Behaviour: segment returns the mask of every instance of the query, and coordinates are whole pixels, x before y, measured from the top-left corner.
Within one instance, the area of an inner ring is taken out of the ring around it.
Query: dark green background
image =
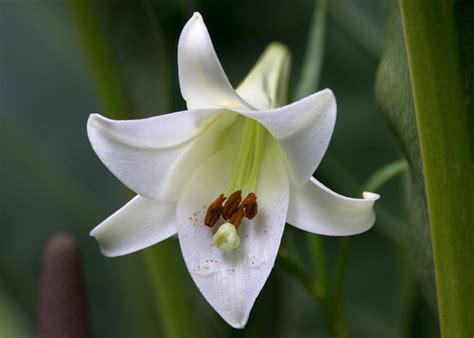
[[[120,182],[111,175],[93,153],[86,135],[86,123],[89,113],[98,111],[107,116],[96,94],[94,79],[75,22],[65,1],[1,0],[0,5],[0,220],[0,289],[6,296],[11,313],[25,324],[26,331],[34,332],[36,323],[37,292],[42,248],[51,235],[65,230],[75,236],[82,251],[95,337],[127,337],[158,336],[162,330],[151,300],[151,292],[140,254],[111,259],[102,256],[95,240],[87,235],[90,230],[126,202],[129,197]],[[299,78],[313,5],[313,1],[189,1],[155,0],[148,9],[157,20],[158,39],[151,38],[141,1],[96,1],[97,15],[107,41],[111,43],[113,60],[122,77],[136,118],[185,109],[177,84],[176,48],[180,30],[195,10],[199,11],[204,18],[223,66],[233,84],[237,85],[270,41],[279,41],[288,45],[293,57],[292,85],[294,89]],[[338,192],[357,196],[361,185],[377,167],[401,157],[393,137],[374,100],[374,81],[385,38],[388,4],[384,1],[329,0],[325,58],[320,86],[334,90],[339,106],[336,127],[328,153],[316,175]],[[421,327],[436,325],[413,277],[410,260],[388,234],[400,231],[396,225],[381,219],[370,232],[354,237],[351,242],[346,287],[346,311],[350,337],[421,337]],[[192,296],[195,312],[205,337],[324,337],[323,321],[317,305],[297,282],[276,266],[256,303],[246,329],[239,331],[229,328],[199,294],[188,275],[184,273],[186,291]],[[379,205],[405,220],[404,177],[398,177],[382,188]],[[302,260],[310,269],[302,233],[287,226],[287,232],[292,234]],[[325,241],[330,261],[334,258],[337,241],[328,237]],[[176,269],[185,269],[176,240],[170,239],[176,250]],[[362,26],[369,29],[371,35],[359,34]],[[163,49],[167,58],[157,60]]]

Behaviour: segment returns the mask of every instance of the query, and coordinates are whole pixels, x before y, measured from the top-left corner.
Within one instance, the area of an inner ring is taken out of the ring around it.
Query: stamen
[[[219,219],[223,208],[222,204],[226,198],[223,193],[219,196],[218,196],[216,200],[210,204],[208,208],[206,213],[204,222],[206,226],[211,227],[213,227]]]
[[[234,213],[237,210],[242,199],[242,190],[238,190],[236,191],[230,195],[222,209],[222,213],[221,214],[224,220],[228,220]]]
[[[241,206],[236,210],[234,212],[229,219],[229,223],[233,224],[235,226],[236,230],[240,225],[244,216],[244,210],[243,206]]]
[[[234,250],[240,245],[240,239],[236,231],[244,218],[253,219],[256,215],[258,211],[257,198],[254,193],[249,193],[246,198],[242,201],[242,190],[237,190],[228,197],[226,203],[222,205],[226,198],[224,194],[220,194],[208,207],[204,222],[206,226],[213,227],[221,217],[229,221],[221,225],[213,236],[212,241],[213,245],[226,252]]]
[[[256,201],[257,199],[256,195],[253,193],[249,193],[246,198],[242,201],[241,206],[244,210],[244,216],[249,219],[253,219],[257,214],[258,210],[258,206]]]

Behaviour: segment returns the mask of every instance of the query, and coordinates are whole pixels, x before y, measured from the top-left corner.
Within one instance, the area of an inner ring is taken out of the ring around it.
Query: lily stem
[[[322,298],[327,297],[328,287],[328,276],[327,272],[325,256],[323,243],[323,239],[321,235],[313,234],[308,233],[306,237],[309,248],[313,262],[313,267],[315,274],[315,278],[318,284],[321,291]]]
[[[331,284],[331,288],[327,297],[330,302],[328,305],[328,324],[329,336],[335,338],[343,338],[347,337],[347,329],[344,314],[344,295],[346,271],[348,259],[349,245],[350,241],[349,237],[342,237],[340,240],[339,252],[336,264],[336,268],[333,281]]]

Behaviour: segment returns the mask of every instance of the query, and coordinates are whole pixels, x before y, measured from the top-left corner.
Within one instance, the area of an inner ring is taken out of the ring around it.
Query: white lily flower
[[[230,326],[244,328],[255,300],[273,268],[286,222],[301,229],[314,233],[335,236],[354,235],[368,230],[375,222],[373,206],[379,195],[364,192],[364,200],[345,197],[330,190],[312,177],[326,150],[334,128],[336,113],[335,97],[329,88],[285,106],[290,66],[289,53],[281,44],[271,44],[237,90],[233,89],[220,64],[201,16],[196,12],[183,29],[178,46],[179,82],[188,110],[141,120],[115,121],[96,114],[91,115],[88,122],[88,135],[93,148],[98,156],[114,175],[138,195],[90,232],[99,242],[104,256],[120,256],[148,247],[177,233],[185,263],[196,285],[207,300]],[[224,197],[235,203],[235,208],[228,207],[226,223],[221,203]],[[229,195],[242,190],[242,198],[249,194],[247,203]]]

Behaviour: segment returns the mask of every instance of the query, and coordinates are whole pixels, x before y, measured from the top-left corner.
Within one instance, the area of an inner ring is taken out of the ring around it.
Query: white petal
[[[201,16],[198,12],[194,14],[184,27],[179,40],[178,49],[178,60],[179,78],[181,93],[187,104],[188,109],[193,109],[225,106],[230,107],[245,109],[246,105],[244,101],[238,96],[230,83],[218,59],[208,32]]]
[[[320,162],[327,148],[334,129],[336,114],[336,103],[335,98],[331,90],[326,89],[286,106],[273,110],[256,112],[250,111],[240,111],[239,113],[248,117],[255,119],[268,129],[271,134],[277,139],[285,151],[291,172],[293,181],[298,185],[304,184],[313,174]]]
[[[287,222],[303,230],[314,233],[333,236],[346,236],[361,233],[371,228],[375,222],[375,214],[373,208],[375,202],[380,196],[374,193],[364,192],[363,199],[358,199],[346,197],[335,193],[312,177],[302,188],[291,187],[290,192],[290,200],[287,219]]]
[[[112,173],[131,189],[140,195],[147,198],[168,201],[176,201],[188,177],[190,177],[196,167],[215,152],[219,144],[218,139],[222,133],[236,118],[236,114],[232,113],[219,114],[224,110],[201,110],[199,111],[187,111],[139,120],[116,121],[105,118],[97,114],[91,114],[88,123],[88,136],[93,148],[99,157]]]
[[[124,206],[105,220],[91,231],[90,235],[94,237],[99,241],[102,253],[106,256],[111,257],[119,256],[134,252],[150,246],[163,240],[175,234],[177,230],[176,227],[176,204],[150,200],[140,196],[136,196]]]
[[[273,43],[268,46],[251,71],[239,86],[236,91],[244,100],[260,110],[265,110],[284,105],[288,96],[288,83],[290,72],[290,55],[288,49],[283,45],[279,43]]]
[[[178,233],[182,252],[187,266],[196,284],[206,299],[223,318],[227,323],[236,328],[244,327],[255,300],[267,279],[274,264],[284,228],[288,203],[288,179],[286,171],[279,154],[276,150],[267,150],[262,165],[260,177],[256,191],[259,210],[257,217],[251,221],[245,219],[237,230],[241,240],[240,246],[234,251],[226,253],[212,246],[212,230],[204,225],[203,218],[207,207],[220,193],[224,192],[232,174],[234,153],[230,149],[226,149],[217,154],[199,168],[187,185],[178,203],[177,211]]]

